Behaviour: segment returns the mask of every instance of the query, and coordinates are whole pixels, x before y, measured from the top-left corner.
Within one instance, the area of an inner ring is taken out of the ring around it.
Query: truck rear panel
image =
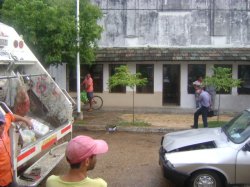
[[[0,22],[0,97],[1,105],[0,109],[6,112],[12,112],[19,115],[28,117],[37,123],[37,131],[30,132],[23,124],[15,123],[16,130],[11,133],[13,158],[12,158],[14,174],[14,180],[16,180],[21,184],[28,186],[35,186],[44,178],[63,157],[66,144],[64,140],[66,136],[68,141],[71,137],[73,121],[74,121],[72,114],[73,110],[72,104],[67,95],[55,82],[43,66],[28,47],[23,40],[13,28]],[[41,173],[34,179],[28,177],[31,171],[35,168]],[[26,168],[23,172],[19,172],[19,168]],[[54,147],[57,143],[58,147]],[[39,160],[36,162],[33,160]]]

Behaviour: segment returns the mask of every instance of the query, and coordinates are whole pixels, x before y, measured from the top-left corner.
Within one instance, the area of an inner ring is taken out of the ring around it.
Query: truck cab
[[[17,123],[12,123],[13,127],[10,132],[12,156],[13,178],[19,185],[30,186],[37,186],[46,176],[60,161],[64,156],[65,149],[67,142],[72,137],[73,113],[73,109],[71,99],[67,92],[59,87],[50,75],[28,47],[20,35],[12,27],[0,22],[0,109],[2,113],[10,112],[30,118],[33,124],[33,130],[27,129],[23,124]]]

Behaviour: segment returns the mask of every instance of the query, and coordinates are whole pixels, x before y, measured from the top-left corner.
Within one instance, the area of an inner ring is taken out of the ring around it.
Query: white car
[[[230,185],[250,185],[250,158],[250,109],[249,109],[242,112],[222,127],[212,128],[193,129],[169,133],[162,137],[161,146],[159,152],[159,163],[163,170],[163,173],[166,178],[174,182],[179,186],[198,186],[220,187]]]

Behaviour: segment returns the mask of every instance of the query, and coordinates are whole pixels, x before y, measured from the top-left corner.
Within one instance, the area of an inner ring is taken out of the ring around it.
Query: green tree
[[[210,86],[214,87],[217,92],[219,92],[218,112],[218,118],[217,118],[219,121],[220,109],[220,95],[221,95],[219,91],[223,90],[227,92],[231,90],[234,87],[239,87],[242,81],[238,79],[233,79],[232,77],[232,73],[230,68],[216,67],[218,68],[213,68],[213,76],[209,77],[208,75],[203,81],[205,86]]]
[[[0,0],[0,10],[2,7],[2,3],[3,5],[4,0]]]
[[[113,88],[114,87],[119,85],[124,86],[129,86],[133,91],[133,125],[134,123],[134,92],[135,86],[142,86],[146,84],[147,82],[147,78],[142,78],[140,73],[132,74],[129,70],[127,66],[123,65],[122,66],[115,68],[115,74],[109,78],[108,85],[109,89]]]
[[[76,23],[75,19],[76,11],[76,0],[5,0],[2,7],[1,14],[1,21],[14,27],[20,35],[21,33],[25,41],[42,63],[48,64],[66,62],[74,66],[76,59]],[[91,4],[89,0],[80,0],[80,23],[79,21],[80,28],[80,32],[79,34],[81,39],[80,46],[80,58],[82,63],[92,63],[95,59],[95,50],[97,46],[97,40],[101,37],[102,27],[97,24],[98,19],[100,19],[102,15],[101,11],[98,7]]]

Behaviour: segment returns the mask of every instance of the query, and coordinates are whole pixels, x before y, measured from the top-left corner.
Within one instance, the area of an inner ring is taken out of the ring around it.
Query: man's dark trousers
[[[209,107],[202,106],[202,107],[197,110],[194,114],[194,126],[192,127],[197,128],[198,128],[198,121],[199,115],[202,115],[202,118],[204,127],[208,127],[207,119],[209,108]]]

